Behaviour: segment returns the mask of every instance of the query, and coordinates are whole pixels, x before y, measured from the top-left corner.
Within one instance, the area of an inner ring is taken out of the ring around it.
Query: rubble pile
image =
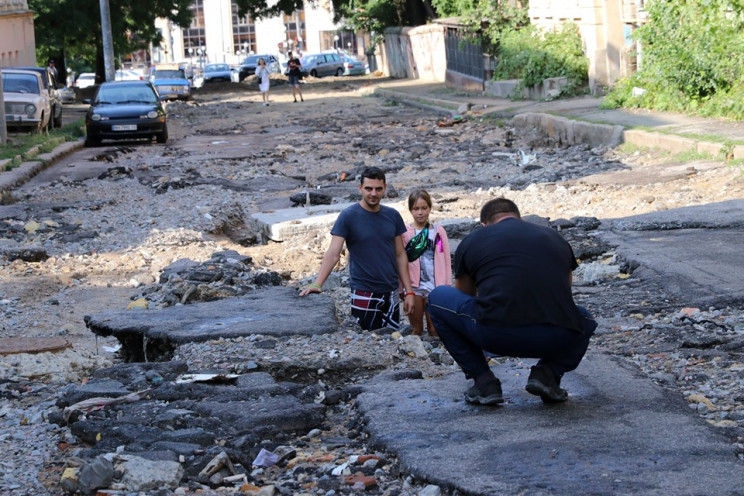
[[[158,283],[148,286],[132,298],[135,300],[146,299],[149,308],[162,308],[178,304],[185,304],[201,301],[211,301],[243,295],[253,290],[257,287],[282,285],[283,280],[280,274],[274,271],[254,266],[251,256],[241,255],[232,249],[214,253],[211,258],[201,263],[187,259],[180,259],[163,268]]]

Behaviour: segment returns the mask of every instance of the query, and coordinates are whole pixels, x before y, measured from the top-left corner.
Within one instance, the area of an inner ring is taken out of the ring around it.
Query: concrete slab
[[[326,205],[318,205],[306,207],[299,207],[260,212],[251,215],[249,223],[253,230],[259,232],[267,239],[279,242],[298,236],[310,233],[329,232],[341,210],[353,204],[354,202]],[[400,202],[390,203],[385,202],[384,205],[392,208],[403,214],[408,213],[407,206]]]
[[[744,471],[725,437],[697,417],[682,398],[654,384],[636,371],[625,368],[604,355],[590,353],[576,372],[565,375],[563,383],[570,393],[569,402],[558,405],[546,405],[523,390],[529,372],[528,365],[516,361],[493,367],[495,374],[501,379],[508,402],[502,407],[470,406],[461,399],[467,384],[461,372],[436,380],[387,381],[369,386],[357,399],[374,447],[394,452],[399,458],[402,470],[435,484],[471,495],[518,494],[542,495],[561,494],[727,495],[740,494],[744,483]]]
[[[744,199],[656,212],[620,219],[605,221],[599,234],[602,239],[616,247],[615,251],[623,257],[637,263],[663,279],[665,290],[670,298],[675,298],[686,305],[706,308],[710,306],[722,307],[744,303],[744,266],[741,262],[741,247],[744,240]]]
[[[197,342],[221,338],[234,338],[256,334],[278,336],[323,334],[336,331],[338,327],[333,298],[324,294],[314,294],[300,299],[297,289],[286,287],[261,288],[244,296],[215,301],[176,306],[154,310],[123,310],[103,312],[85,317],[85,323],[92,332],[101,336],[114,336],[122,343],[124,355],[137,361],[155,361],[170,352],[176,344],[188,342]]]

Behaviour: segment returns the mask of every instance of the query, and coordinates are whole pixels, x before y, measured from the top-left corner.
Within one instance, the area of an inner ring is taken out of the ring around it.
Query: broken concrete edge
[[[413,98],[406,94],[381,88],[375,88],[372,95],[389,98],[401,103],[426,110],[439,114],[446,115],[451,115],[456,114],[460,104],[454,102],[434,99],[417,96]]]
[[[32,160],[25,161],[16,167],[10,170],[4,170],[5,166],[13,162],[13,159],[8,159],[0,163],[0,194],[8,192],[24,184],[36,175],[45,169],[53,165],[59,160],[65,156],[77,150],[81,149],[84,145],[84,140],[80,140],[64,142],[57,146],[50,152],[38,155]]]
[[[275,242],[281,242],[295,237],[312,233],[329,232],[341,210],[354,204],[356,202],[348,202],[328,205],[318,205],[306,207],[296,207],[255,213],[250,216],[248,222],[252,229],[261,234],[264,239]],[[403,215],[409,211],[405,200],[392,203],[384,203],[384,205],[393,208]],[[463,223],[463,219],[442,219],[438,224],[446,225]]]

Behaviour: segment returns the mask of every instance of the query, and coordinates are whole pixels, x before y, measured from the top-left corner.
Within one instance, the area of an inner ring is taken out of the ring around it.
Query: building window
[[[256,47],[255,25],[248,15],[241,17],[238,16],[238,8],[236,4],[232,3],[233,44],[234,53],[243,56],[251,53],[255,53]]]
[[[206,43],[203,0],[194,0],[189,8],[191,9],[193,14],[192,21],[189,27],[182,29],[184,52],[183,57],[192,57],[200,51],[206,50]]]
[[[286,29],[285,33],[286,37],[283,46],[284,50],[287,51],[302,52],[305,47],[305,38],[306,34],[305,25],[305,14],[303,8],[288,15],[286,14],[282,14],[282,19]]]

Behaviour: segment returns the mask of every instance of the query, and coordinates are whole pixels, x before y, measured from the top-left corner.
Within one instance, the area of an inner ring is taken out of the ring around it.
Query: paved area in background
[[[672,113],[650,111],[643,109],[599,109],[603,99],[589,96],[549,101],[516,101],[471,94],[459,93],[446,87],[444,83],[424,82],[413,80],[390,80],[375,85],[373,90],[375,94],[401,100],[411,104],[417,104],[438,109],[443,113],[457,113],[458,107],[463,104],[471,104],[474,112],[499,114],[506,117],[528,112],[545,113],[583,120],[599,124],[614,124],[629,128],[635,128],[653,132],[660,132],[711,139],[715,141],[734,140],[744,143],[744,122],[709,119]]]

